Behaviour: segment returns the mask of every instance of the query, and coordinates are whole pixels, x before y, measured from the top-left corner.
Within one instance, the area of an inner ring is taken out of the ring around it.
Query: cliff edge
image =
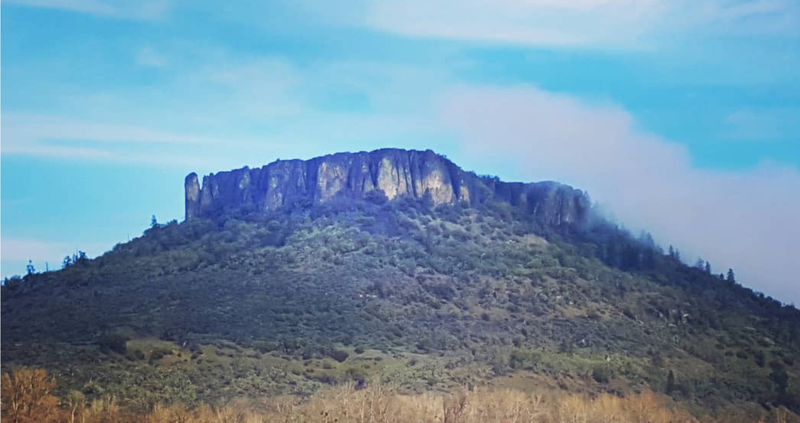
[[[569,186],[553,182],[523,183],[511,183],[465,171],[446,158],[429,150],[380,149],[371,152],[339,153],[306,160],[279,160],[259,168],[244,168],[203,176],[202,187],[196,173],[189,174],[185,181],[185,220],[203,217],[213,217],[224,211],[240,208],[264,211],[318,205],[334,199],[362,200],[371,195],[384,195],[389,201],[402,197],[431,201],[433,205],[462,204],[468,206],[475,206],[491,200],[504,202],[524,209],[545,224],[555,226],[583,223],[587,218],[591,204],[586,194]]]

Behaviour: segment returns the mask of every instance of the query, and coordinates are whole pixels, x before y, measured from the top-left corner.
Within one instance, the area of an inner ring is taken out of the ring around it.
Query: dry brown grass
[[[720,423],[725,422],[740,423],[760,421],[733,414],[698,420],[687,413],[668,398],[650,392],[622,397],[605,394],[594,397],[566,394],[548,397],[511,390],[464,390],[448,395],[425,394],[415,395],[402,395],[383,385],[375,384],[360,390],[347,386],[328,389],[304,400],[294,397],[271,398],[260,402],[236,401],[222,407],[200,406],[190,410],[180,405],[158,406],[144,415],[129,414],[112,398],[103,398],[87,404],[80,393],[74,392],[60,402],[50,394],[56,383],[43,370],[19,369],[2,377],[2,422],[27,423],[31,422],[60,423],[302,423],[308,422],[327,423]],[[765,423],[797,423],[796,416],[782,409],[760,420]]]

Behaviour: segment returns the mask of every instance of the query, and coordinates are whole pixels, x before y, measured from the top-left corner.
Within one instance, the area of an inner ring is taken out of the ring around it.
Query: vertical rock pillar
[[[197,174],[193,172],[185,178],[185,220],[189,220],[197,216],[199,211],[199,206],[200,188]]]

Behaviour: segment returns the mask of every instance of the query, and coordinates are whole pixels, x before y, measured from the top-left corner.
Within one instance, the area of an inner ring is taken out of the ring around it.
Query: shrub
[[[754,355],[754,360],[756,364],[760,367],[765,367],[766,363],[766,355],[763,350],[757,350]]]
[[[155,347],[151,352],[149,360],[151,364],[152,363],[163,358],[164,357],[172,354],[172,350],[168,348],[160,347]]]
[[[343,350],[333,349],[329,354],[329,356],[340,363],[346,361],[349,356],[349,354]]]
[[[611,376],[608,368],[599,366],[594,368],[592,372],[592,378],[597,382],[603,384],[607,384],[610,380]]]
[[[109,333],[111,334],[106,334],[100,337],[98,341],[98,345],[103,353],[108,353],[112,352],[120,354],[125,354],[127,351],[127,344],[128,338],[122,334],[116,333]]]
[[[369,202],[378,205],[382,205],[388,202],[388,198],[383,190],[377,189],[370,191],[365,194],[364,199]]]
[[[533,369],[536,364],[541,361],[541,355],[537,352],[519,349],[514,349],[509,356],[509,367],[516,370],[521,369]]]
[[[132,350],[128,350],[126,354],[126,358],[131,361],[144,360],[145,356],[144,352],[138,349],[130,349]]]
[[[628,309],[627,307],[623,309],[623,315],[628,318],[633,320],[637,320],[635,315],[633,311],[629,308]]]
[[[346,376],[350,379],[357,383],[358,385],[362,385],[366,382],[367,378],[367,374],[362,370],[354,368],[351,368],[346,371]]]
[[[416,344],[416,348],[421,351],[425,352],[429,352],[433,347],[433,343],[430,339],[426,337],[422,339]]]

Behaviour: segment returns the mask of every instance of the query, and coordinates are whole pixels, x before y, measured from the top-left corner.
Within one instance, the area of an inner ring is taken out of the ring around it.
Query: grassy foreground
[[[52,396],[57,383],[45,370],[21,368],[2,376],[2,422],[23,423],[35,422],[48,423],[125,423],[129,422],[164,423],[262,423],[270,422],[381,423],[439,422],[444,423],[520,423],[525,422],[548,423],[684,423],[749,422],[789,423],[797,421],[796,416],[782,409],[748,415],[740,411],[713,417],[696,418],[664,396],[649,392],[621,397],[605,394],[592,397],[568,394],[535,395],[512,390],[494,390],[466,389],[446,395],[430,393],[414,395],[401,395],[386,385],[375,384],[359,389],[350,384],[324,390],[306,399],[288,396],[260,400],[234,401],[219,407],[204,405],[189,409],[181,405],[157,406],[145,414],[131,413],[119,406],[112,396],[87,402],[83,395],[75,390],[64,398]]]

